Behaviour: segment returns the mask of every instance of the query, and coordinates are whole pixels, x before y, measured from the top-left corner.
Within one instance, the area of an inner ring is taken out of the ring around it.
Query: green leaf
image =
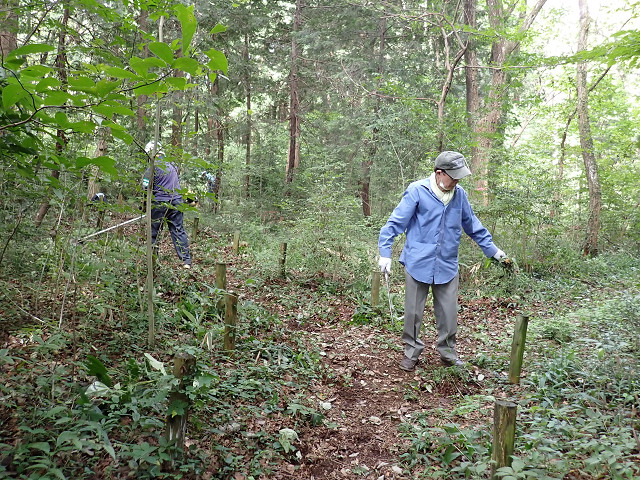
[[[98,359],[92,355],[88,355],[85,364],[88,374],[96,377],[100,381],[106,385],[112,388],[113,383],[104,364]],[[90,159],[80,159],[80,158],[76,160],[76,164],[81,163],[81,160],[92,160]],[[88,161],[85,165],[92,162]]]
[[[184,90],[186,87],[186,79],[183,77],[170,77],[165,80],[166,83],[172,87],[177,90]]]
[[[56,112],[55,117],[54,119],[58,126],[63,127],[61,128],[65,129],[69,127],[69,121],[66,114],[63,112]]]
[[[61,81],[52,77],[48,77],[43,79],[35,86],[35,91],[39,92],[43,92],[49,89],[50,88],[55,88],[60,86],[61,85]]]
[[[167,87],[164,83],[158,82],[146,83],[148,82],[141,82],[133,88],[136,95],[145,95],[149,96],[158,93],[167,93]]]
[[[147,353],[144,353],[145,356],[153,368],[159,371],[164,375],[166,375],[166,371],[164,366],[163,363],[155,359],[154,357]]]
[[[85,133],[92,133],[95,129],[97,125],[93,121],[84,120],[70,123],[68,127],[72,129],[76,132]]]
[[[80,169],[88,165],[96,165],[102,171],[113,176],[117,176],[117,171],[115,168],[115,161],[113,158],[106,156],[101,156],[93,158],[85,157],[78,157],[76,160],[76,167]],[[106,375],[106,368],[100,363],[100,364],[104,370],[99,369],[95,362],[99,362],[96,358],[89,355],[88,360],[85,364],[88,368],[93,367],[97,368],[90,370],[90,374],[94,375],[102,382],[111,387],[112,385],[111,380],[107,374],[106,378],[99,376],[98,372]]]
[[[108,67],[103,70],[105,74],[118,78],[129,79],[138,79],[139,76],[125,69],[117,67]]]
[[[62,105],[69,100],[74,97],[66,92],[59,90],[55,91],[51,91],[44,99],[44,105],[50,106],[57,105]]]
[[[45,453],[50,453],[50,446],[48,443],[44,442],[35,442],[37,443],[32,443],[27,445],[27,448],[39,450]]]
[[[223,52],[213,49],[211,49],[204,53],[212,60],[206,64],[212,70],[220,70],[227,75],[228,62],[226,57]]]
[[[171,49],[166,43],[160,42],[151,42],[149,45],[149,50],[162,60],[168,65],[172,64],[174,57],[173,51]]]
[[[139,76],[146,77],[149,67],[144,61],[144,59],[134,56],[129,61],[131,67]]]
[[[112,129],[111,133],[113,137],[119,139],[123,141],[128,145],[130,145],[133,141],[133,137],[129,134],[124,131],[125,130]]]
[[[177,69],[187,72],[194,76],[197,76],[201,67],[199,62],[192,58],[184,57],[180,57],[176,59],[172,66]]]
[[[120,84],[120,82],[103,79],[96,84],[95,91],[100,97],[104,97],[110,93],[117,88]]]
[[[11,57],[15,57],[21,55],[26,55],[36,53],[42,53],[54,51],[55,47],[51,45],[45,44],[29,44],[18,48],[10,52],[8,56]]]
[[[41,65],[32,65],[27,67],[21,71],[21,77],[38,78],[42,78],[54,71],[52,68]]]
[[[108,118],[115,114],[127,116],[134,116],[134,112],[130,109],[118,104],[108,104],[104,103],[92,107],[93,111],[102,115]]]
[[[220,24],[218,24],[210,31],[210,35],[213,35],[219,33],[225,32],[227,29],[226,27]]]
[[[90,77],[84,76],[80,76],[76,77],[71,77],[67,80],[72,90],[89,93],[95,93],[95,82]]]
[[[186,53],[189,48],[192,39],[197,27],[197,21],[193,12],[194,8],[193,5],[187,7],[181,4],[179,4],[174,7],[176,15],[181,24],[182,30],[182,43],[183,53]]]
[[[7,110],[29,94],[21,85],[15,84],[8,84],[2,91],[2,103],[5,110]]]

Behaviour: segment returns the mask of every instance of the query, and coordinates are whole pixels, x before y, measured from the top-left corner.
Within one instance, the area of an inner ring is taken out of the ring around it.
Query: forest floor
[[[272,476],[259,478],[320,480],[325,479],[366,478],[380,480],[412,478],[401,461],[401,455],[409,450],[410,440],[401,433],[419,419],[431,426],[441,425],[444,417],[461,426],[484,428],[491,423],[494,398],[517,398],[520,387],[507,382],[507,362],[496,369],[495,362],[483,362],[476,359],[496,356],[507,359],[515,317],[522,307],[515,298],[460,297],[459,313],[458,354],[466,364],[464,368],[443,366],[435,349],[435,331],[432,308],[427,305],[422,334],[426,347],[414,372],[403,372],[398,366],[403,354],[398,313],[388,310],[386,291],[382,293],[378,316],[389,319],[368,324],[355,322],[353,317],[359,305],[347,288],[325,293],[323,286],[336,283],[320,276],[303,280],[290,273],[286,280],[277,278],[261,279],[261,288],[247,288],[246,279],[255,275],[247,258],[227,251],[223,256],[228,259],[227,288],[239,294],[239,302],[252,301],[278,317],[289,331],[299,334],[310,350],[319,351],[324,374],[312,380],[308,391],[300,392],[325,415],[321,426],[300,423],[296,428],[299,439],[294,443],[302,458],[283,457]],[[194,266],[190,271],[182,270],[169,242],[161,243],[162,269],[180,280],[215,285],[215,270],[213,262],[196,242],[193,246]],[[106,344],[100,345],[102,333],[91,340],[93,351],[108,351],[115,337],[126,339],[128,334],[119,327],[112,332],[103,331]],[[17,356],[29,357],[29,345],[16,341],[7,331],[3,331],[2,346],[11,348]],[[9,409],[0,408],[0,418],[5,424],[4,430],[20,436]],[[272,433],[278,431],[282,417],[274,417],[261,426]],[[402,285],[392,280],[391,293],[401,298]],[[216,466],[212,465],[203,479],[216,478]],[[472,409],[458,408],[462,401],[477,403]],[[206,448],[208,439],[186,440],[200,443],[199,448]],[[238,472],[229,479],[246,480],[247,476]],[[527,305],[529,311],[533,312],[539,307]],[[108,456],[103,465],[110,465]],[[55,312],[55,301],[50,306]]]
[[[309,395],[324,407],[325,424],[333,425],[332,429],[311,427],[298,432],[302,459],[296,464],[283,464],[275,478],[292,478],[313,480],[354,478],[393,479],[411,479],[399,464],[399,456],[408,449],[408,441],[403,438],[399,429],[400,423],[410,423],[413,417],[431,417],[430,424],[436,425],[439,411],[451,412],[466,395],[477,395],[486,405],[455,415],[455,421],[461,425],[483,425],[492,422],[493,406],[492,398],[512,397],[518,394],[519,386],[507,384],[508,364],[502,372],[481,368],[469,362],[478,356],[490,355],[512,333],[518,305],[513,299],[497,298],[460,299],[459,312],[458,354],[465,363],[464,372],[443,365],[435,348],[436,335],[432,309],[428,300],[422,334],[426,347],[414,372],[404,372],[398,365],[403,356],[401,336],[390,328],[356,324],[352,320],[356,306],[352,300],[339,294],[324,295],[323,314],[309,318],[305,308],[308,299],[318,287],[319,281],[298,282],[273,279],[257,291],[240,293],[240,300],[250,299],[279,317],[291,331],[303,331],[310,348],[320,349],[323,363],[328,374],[313,384]],[[238,260],[227,277],[228,289],[242,292],[243,263]],[[296,308],[285,307],[280,300],[284,295],[301,300]],[[381,305],[389,319],[390,325],[392,313],[387,305]],[[388,301],[385,293],[380,295],[382,303]]]

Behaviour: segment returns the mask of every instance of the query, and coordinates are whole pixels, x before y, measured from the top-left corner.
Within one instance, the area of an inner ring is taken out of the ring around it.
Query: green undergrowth
[[[554,317],[532,319],[528,333],[524,368],[528,374],[521,379],[522,391],[512,391],[510,398],[518,404],[515,450],[511,466],[498,469],[497,476],[503,479],[542,479],[585,478],[635,479],[640,476],[638,432],[640,425],[637,415],[640,387],[640,351],[638,322],[640,318],[640,294],[628,290],[601,301],[592,301],[574,310]],[[456,407],[433,419],[432,412],[419,413],[399,427],[402,434],[411,444],[401,457],[414,478],[486,478],[491,468],[492,402],[491,388],[486,388],[487,396],[461,396]],[[470,426],[465,419],[475,411],[484,424]],[[508,395],[512,387],[498,383],[495,387],[505,389]]]
[[[156,288],[160,295],[156,308],[158,338],[154,348],[145,347],[146,315],[129,310],[139,296],[138,286],[106,269],[99,276],[105,287],[97,303],[89,292],[77,293],[72,308],[75,313],[61,325],[49,321],[12,332],[11,347],[0,350],[0,365],[5,380],[0,386],[2,424],[0,431],[0,478],[46,479],[121,478],[225,478],[238,473],[249,479],[269,475],[279,464],[299,461],[300,453],[296,431],[310,424],[323,429],[322,409],[304,393],[311,382],[323,375],[318,353],[308,349],[302,337],[284,327],[280,319],[251,301],[240,301],[234,351],[224,350],[224,312],[219,303],[224,293],[204,283],[184,281],[183,272],[166,273]],[[165,437],[165,419],[188,412],[189,424],[185,454]],[[180,383],[173,373],[173,358],[179,354],[193,355],[195,366]],[[178,389],[186,394],[185,399],[171,399]]]

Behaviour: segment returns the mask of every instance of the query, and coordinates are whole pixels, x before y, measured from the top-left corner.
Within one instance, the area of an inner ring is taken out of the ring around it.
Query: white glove
[[[507,256],[505,253],[505,252],[500,249],[498,249],[496,253],[493,256],[493,258],[499,261],[504,259],[508,257]]]
[[[380,257],[379,261],[378,263],[382,273],[385,274],[383,273],[391,274],[391,258],[387,257]]]

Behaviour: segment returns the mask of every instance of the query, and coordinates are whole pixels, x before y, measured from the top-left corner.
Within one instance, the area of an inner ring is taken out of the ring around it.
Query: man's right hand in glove
[[[385,257],[380,257],[379,261],[378,263],[382,273],[385,274],[391,274],[391,258]]]

